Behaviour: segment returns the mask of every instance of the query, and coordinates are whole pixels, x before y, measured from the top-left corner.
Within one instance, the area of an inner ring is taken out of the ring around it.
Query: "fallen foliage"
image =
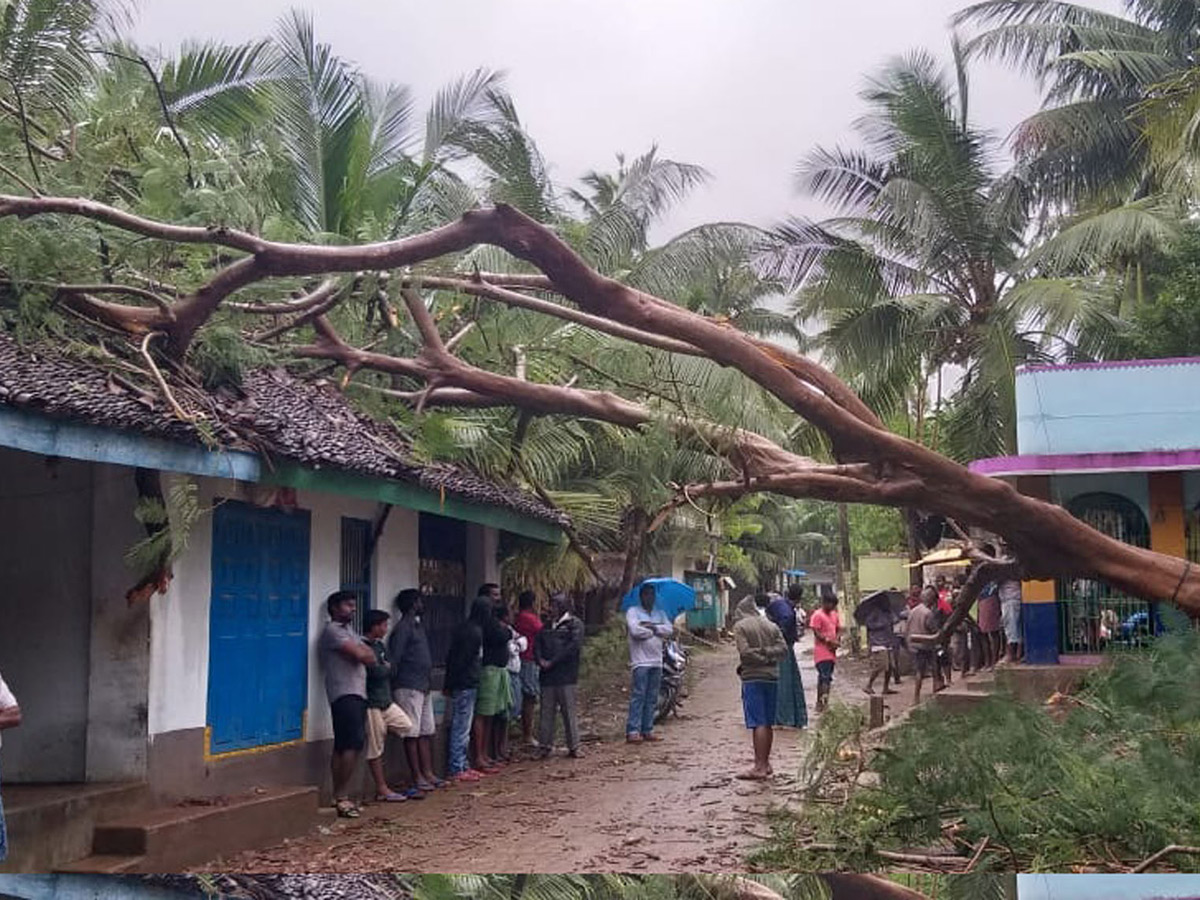
[[[847,748],[871,739],[855,729],[849,714],[823,720],[807,774],[814,781],[802,810],[777,817],[772,839],[754,860],[756,867],[795,870],[863,870],[898,867],[953,872],[972,867],[1024,871],[1134,871],[1200,868],[1200,783],[1200,635],[1187,629],[1162,637],[1151,650],[1114,656],[1072,695],[1058,695],[1051,704],[1029,704],[998,695],[965,715],[949,715],[924,707],[869,750],[868,770]]]

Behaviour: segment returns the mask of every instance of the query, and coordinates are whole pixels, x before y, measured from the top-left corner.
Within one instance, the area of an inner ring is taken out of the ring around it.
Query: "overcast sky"
[[[241,41],[268,34],[279,16],[295,5],[312,10],[318,37],[375,79],[411,85],[424,105],[440,85],[479,66],[505,70],[521,116],[550,163],[557,182],[570,182],[589,169],[613,169],[615,151],[636,155],[656,142],[665,156],[708,167],[715,179],[672,216],[664,230],[674,231],[704,221],[739,220],[767,226],[790,213],[811,213],[817,209],[794,194],[791,177],[797,160],[813,146],[848,141],[853,120],[862,111],[856,95],[866,75],[892,56],[923,47],[949,58],[948,19],[966,0],[475,0],[202,0],[140,0],[138,41],[169,51],[187,38]],[[981,64],[974,73],[972,104],[977,122],[1005,134],[1038,104],[1034,84],[1005,70]],[[1091,0],[1091,4],[1116,10],[1120,0]]]

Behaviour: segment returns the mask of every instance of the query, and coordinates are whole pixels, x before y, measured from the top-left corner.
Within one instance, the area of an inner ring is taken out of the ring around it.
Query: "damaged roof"
[[[232,390],[205,391],[191,386],[175,388],[175,397],[188,415],[198,415],[199,426],[177,417],[163,397],[148,394],[113,371],[45,344],[26,348],[0,329],[0,405],[107,428],[133,432],[188,445],[211,447],[214,440],[223,449],[251,452],[272,460],[287,460],[310,468],[333,468],[356,474],[402,481],[474,503],[502,507],[559,527],[568,524],[567,515],[517,486],[495,482],[460,464],[418,461],[406,436],[394,427],[357,412],[338,389],[326,381],[308,382],[279,369],[258,369],[245,374],[240,393]]]

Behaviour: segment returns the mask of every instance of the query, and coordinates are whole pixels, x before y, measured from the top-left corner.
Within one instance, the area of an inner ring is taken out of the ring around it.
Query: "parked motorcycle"
[[[663,642],[663,660],[662,675],[656,709],[655,722],[661,722],[671,715],[677,713],[685,695],[684,687],[687,653],[677,640],[669,640]]]

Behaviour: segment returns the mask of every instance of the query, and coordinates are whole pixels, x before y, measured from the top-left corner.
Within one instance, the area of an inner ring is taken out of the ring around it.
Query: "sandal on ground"
[[[403,793],[403,798],[410,800],[420,800],[425,799],[425,795],[423,791],[417,787],[413,787],[405,790]]]
[[[361,812],[357,806],[348,798],[337,801],[335,808],[339,818],[357,818],[361,816]]]
[[[394,791],[390,791],[385,794],[378,793],[375,798],[376,802],[403,802],[410,798],[404,793]]]

